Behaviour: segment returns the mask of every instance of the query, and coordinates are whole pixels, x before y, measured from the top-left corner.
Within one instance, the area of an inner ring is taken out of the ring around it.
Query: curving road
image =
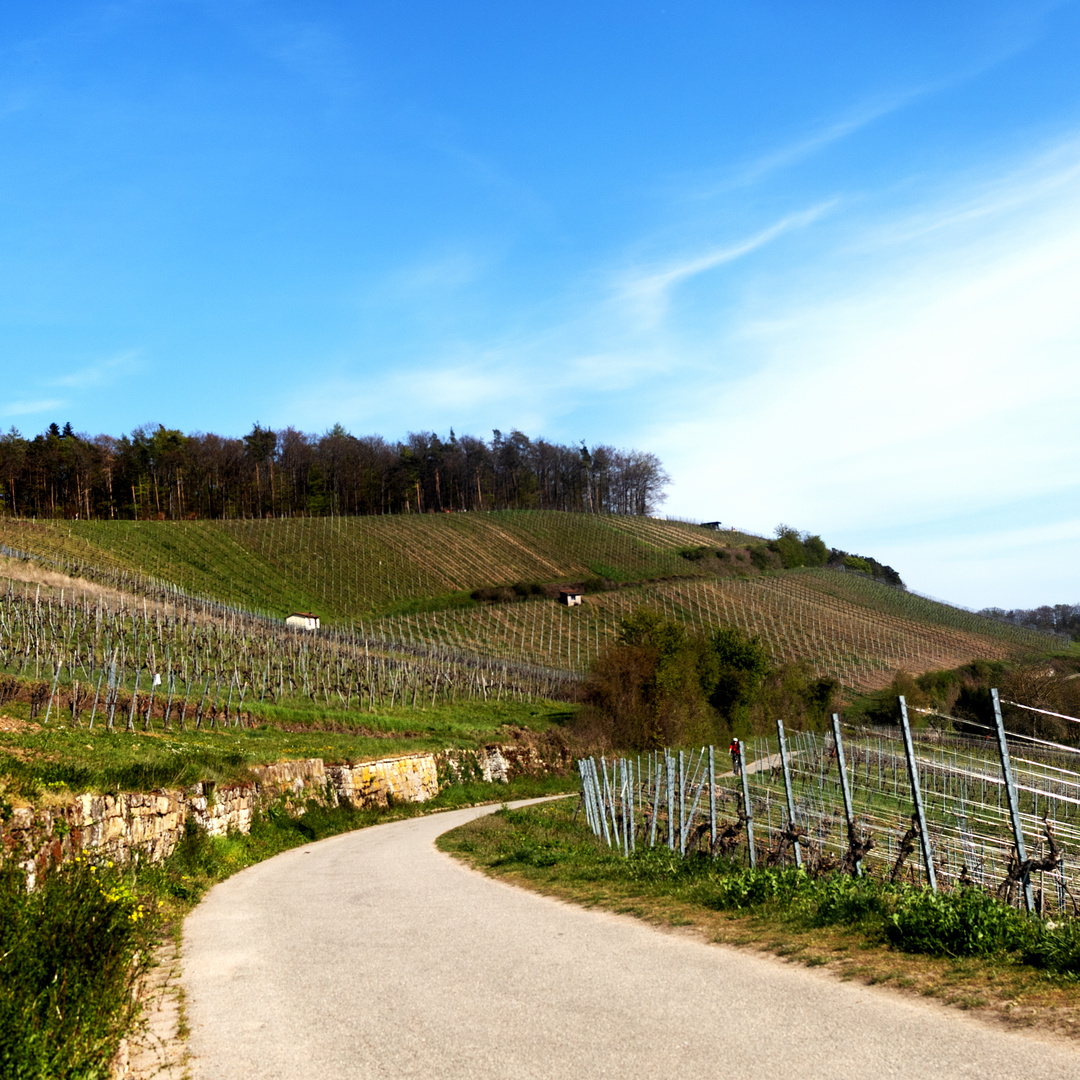
[[[434,849],[436,835],[492,808],[475,808],[389,824],[328,839],[263,862],[216,886],[185,922],[183,958],[193,1076],[202,1080],[443,1078],[681,1080],[736,1078],[979,1078],[1074,1078],[1080,1075],[1080,1046],[1008,1033],[928,1002],[836,980],[824,973],[656,930],[637,920],[571,906],[488,879]]]

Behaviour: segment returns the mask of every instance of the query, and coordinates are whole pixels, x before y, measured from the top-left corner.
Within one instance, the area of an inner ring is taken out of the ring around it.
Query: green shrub
[[[536,582],[517,582],[512,587],[513,592],[518,598],[525,599],[536,596],[546,596],[546,590],[544,586]]]
[[[812,891],[814,883],[802,869],[793,869],[746,868],[719,880],[711,905],[721,910],[740,910],[760,906],[764,904],[789,905],[797,895]]]
[[[793,527],[783,524],[777,527],[775,539],[768,543],[768,550],[776,554],[785,570],[804,566],[817,567],[826,565],[829,559],[829,551],[820,536],[798,531]]]
[[[593,594],[608,591],[612,591],[618,589],[618,584],[614,581],[604,577],[594,576],[590,576],[585,579],[582,585],[583,591],[587,594]]]
[[[758,692],[769,669],[769,657],[766,649],[758,637],[747,637],[737,628],[721,627],[714,634],[711,641],[715,664],[708,690],[711,703],[730,724],[735,722]]]
[[[802,540],[797,530],[789,526],[779,525],[776,531],[776,538],[768,543],[768,549],[778,555],[782,564],[785,569],[797,568],[806,564],[806,551]]]
[[[756,544],[749,547],[750,559],[753,566],[760,571],[765,571],[769,569],[774,565],[774,561],[771,556],[769,548],[764,545]]]
[[[829,550],[819,535],[804,535],[803,544],[805,555],[805,565],[812,567],[818,567],[826,565],[829,555]]]
[[[858,556],[849,555],[844,558],[842,565],[847,569],[873,576],[873,572],[869,563],[864,559]]]
[[[730,553],[726,549],[707,546],[696,546],[698,547],[684,548],[679,550],[678,555],[686,560],[695,562],[707,559],[715,559],[724,560],[728,558]]]
[[[880,929],[890,912],[890,896],[893,888],[867,876],[857,878],[842,874],[833,874],[816,881],[814,893],[814,908],[810,920],[814,925],[824,926],[828,925],[861,926],[866,930]]]
[[[894,946],[907,952],[956,957],[975,956],[987,957],[1001,954],[1021,947],[1029,935],[1031,925],[1027,917],[978,888],[963,888],[948,892],[937,892],[909,887],[898,892],[894,912],[886,922],[886,935]]]

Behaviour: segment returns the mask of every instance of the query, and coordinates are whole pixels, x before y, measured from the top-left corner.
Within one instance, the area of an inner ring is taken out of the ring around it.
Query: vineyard
[[[664,844],[684,854],[702,847],[754,865],[807,864],[817,871],[839,868],[939,888],[977,886],[1018,904],[1024,900],[1010,805],[1015,806],[1032,888],[1028,899],[1042,912],[1080,912],[1080,871],[1075,854],[1080,837],[1080,776],[1076,749],[1051,746],[1014,732],[1002,732],[1010,744],[1008,770],[1004,769],[992,726],[981,739],[913,740],[909,759],[900,729],[873,733],[836,724],[834,734],[779,731],[776,737],[752,739],[742,744],[744,775],[734,774],[726,756],[712,749],[656,753],[610,763],[587,758],[581,772],[593,830],[623,849]],[[917,785],[927,840],[923,854],[913,798]],[[845,807],[844,783],[851,812]]]
[[[503,700],[567,699],[573,696],[573,679],[564,671],[488,659],[450,649],[368,640],[346,630],[313,635],[267,620],[192,603],[115,606],[84,594],[52,596],[10,583],[0,598],[0,672],[0,705],[29,689],[30,717],[47,722],[53,714],[79,726],[149,730],[251,723],[244,704],[301,700],[324,710],[370,710],[472,699]]]
[[[158,675],[171,663],[182,682],[201,677],[210,648],[199,635],[214,635],[214,681],[243,692],[359,700],[358,684],[385,688],[368,692],[369,703],[386,698],[398,660],[412,667],[412,699],[437,698],[468,681],[463,667],[501,671],[528,696],[559,673],[559,697],[617,638],[620,619],[646,605],[700,633],[731,625],[764,641],[775,663],[801,660],[856,692],[884,687],[899,668],[913,673],[959,666],[977,658],[1006,660],[1068,647],[1059,638],[982,617],[852,573],[826,569],[721,574],[681,554],[692,548],[744,547],[756,539],[684,523],[642,517],[517,511],[436,515],[179,522],[0,522],[0,552],[114,591],[107,600],[45,598],[50,614],[44,622],[10,589],[0,668],[63,669],[62,682],[74,679],[73,654],[84,669],[119,659],[118,681],[133,688],[136,670]],[[547,597],[485,604],[470,599],[470,590],[519,582],[552,583],[605,578],[607,589],[590,594],[582,607],[561,607]],[[284,631],[280,619],[292,610],[314,610],[329,630],[309,640]],[[133,594],[152,604],[141,631],[131,609]]]
[[[70,575],[153,596],[178,592],[281,618],[291,610],[318,610],[324,621],[347,625],[356,619],[400,610],[404,605],[441,607],[439,601],[476,588],[525,581],[554,583],[594,576],[629,581],[698,573],[694,564],[679,556],[680,549],[707,543],[745,544],[742,534],[721,534],[693,525],[635,516],[573,514],[550,511],[513,511],[492,513],[180,522],[34,522],[0,519],[0,543],[12,551],[39,559]]]
[[[536,662],[583,673],[603,649],[616,642],[620,619],[644,604],[700,632],[732,625],[763,640],[775,662],[807,660],[818,674],[835,676],[844,686],[865,691],[886,686],[898,668],[913,672],[956,667],[975,658],[1007,659],[1054,646],[1047,635],[977,616],[855,575],[826,570],[802,570],[751,578],[671,580],[589,596],[581,608],[565,608],[539,601],[395,617],[363,624],[367,634],[398,640],[436,643],[493,657]]]

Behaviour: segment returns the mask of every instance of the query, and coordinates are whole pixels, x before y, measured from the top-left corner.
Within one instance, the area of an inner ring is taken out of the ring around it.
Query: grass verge
[[[111,732],[98,722],[93,730],[53,719],[48,726],[28,719],[29,705],[9,702],[0,718],[0,815],[6,805],[37,801],[49,793],[59,799],[75,792],[141,791],[188,786],[204,779],[221,784],[250,780],[250,766],[284,760],[320,758],[330,763],[372,760],[404,753],[460,748],[473,749],[494,742],[512,743],[561,725],[573,714],[565,703],[469,702],[423,710],[399,709],[372,714],[352,713],[330,718],[315,711],[268,706],[255,727],[222,727],[180,731],[125,732],[120,725]]]
[[[834,877],[813,880],[797,871],[753,871],[707,857],[681,859],[664,849],[642,850],[627,860],[597,841],[575,813],[577,800],[499,813],[476,820],[438,838],[440,848],[463,859],[484,872],[562,899],[640,917],[658,926],[687,928],[710,941],[757,949],[810,966],[826,966],[841,978],[892,986],[1012,1024],[1080,1038],[1080,924],[1071,920],[1059,926],[1026,916],[972,889],[939,896],[876,881]]]

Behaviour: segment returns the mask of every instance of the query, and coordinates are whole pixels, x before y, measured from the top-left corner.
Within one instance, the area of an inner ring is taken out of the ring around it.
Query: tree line
[[[23,517],[166,520],[468,511],[526,508],[647,515],[658,508],[670,479],[655,454],[603,445],[564,445],[496,429],[489,441],[469,435],[442,437],[433,432],[412,433],[395,444],[378,435],[354,436],[339,425],[320,435],[256,425],[242,439],[148,425],[120,437],[82,434],[53,423],[42,434],[26,439],[14,427],[0,438],[0,513]]]
[[[997,607],[983,608],[978,614],[1012,623],[1026,628],[1070,635],[1075,640],[1080,640],[1080,604],[1043,605],[1032,609],[1014,609],[1008,610]]]

